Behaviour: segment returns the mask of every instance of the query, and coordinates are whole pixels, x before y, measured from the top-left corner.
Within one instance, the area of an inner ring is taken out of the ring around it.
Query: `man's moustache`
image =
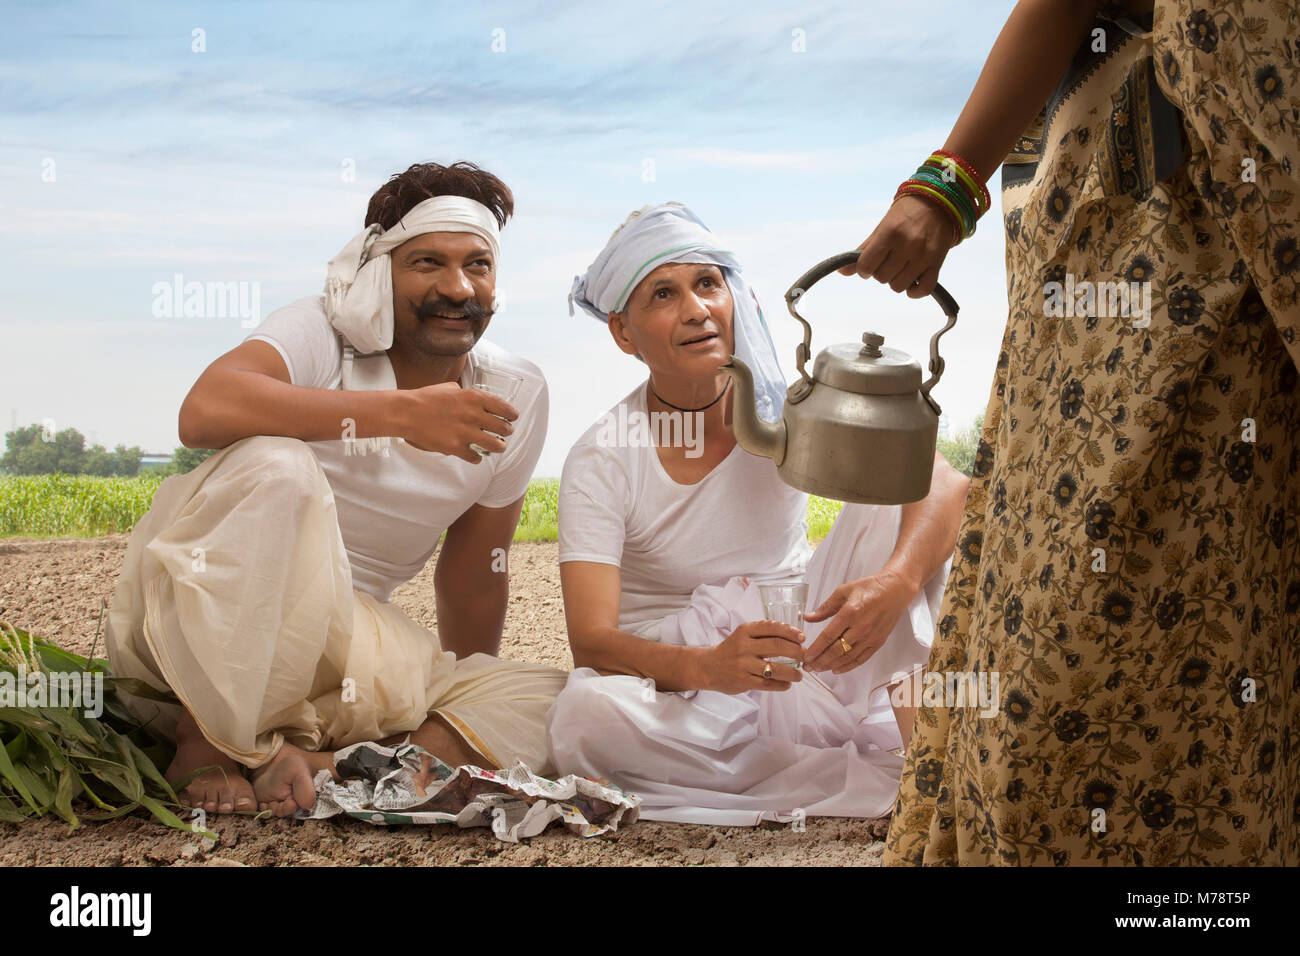
[[[436,316],[442,316],[452,318],[461,318],[477,321],[490,317],[493,313],[476,302],[468,302],[457,305],[444,300],[422,302],[416,313],[419,318],[430,318]]]

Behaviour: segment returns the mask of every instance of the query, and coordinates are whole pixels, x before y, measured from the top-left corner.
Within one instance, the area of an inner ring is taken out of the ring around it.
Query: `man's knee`
[[[326,480],[314,453],[307,443],[298,439],[281,436],[253,436],[241,440],[229,448],[224,468],[245,473],[259,485],[268,484],[284,491],[311,494],[317,493]]]

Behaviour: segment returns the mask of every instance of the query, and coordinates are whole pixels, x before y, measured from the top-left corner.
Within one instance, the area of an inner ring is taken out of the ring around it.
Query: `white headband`
[[[499,231],[496,219],[487,206],[463,196],[445,195],[424,200],[411,209],[394,227],[386,231],[376,223],[355,236],[328,264],[325,286],[326,310],[332,326],[360,354],[382,352],[391,347],[393,336],[393,297],[390,251],[415,236],[435,232],[465,232],[479,236],[490,246],[495,264],[499,258]]]

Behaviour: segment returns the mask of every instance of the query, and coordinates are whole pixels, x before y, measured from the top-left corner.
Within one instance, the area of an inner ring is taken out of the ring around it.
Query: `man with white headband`
[[[114,673],[175,694],[181,707],[133,698],[136,714],[173,734],[178,747],[169,780],[208,767],[185,790],[190,803],[211,812],[272,810],[282,816],[314,804],[314,775],[333,768],[333,750],[359,741],[414,742],[453,766],[507,767],[521,759],[538,774],[550,772],[542,718],[566,676],[551,668],[496,659],[509,597],[505,560],[547,428],[547,388],[538,367],[480,339],[495,309],[500,229],[514,209],[506,184],[470,163],[417,165],[395,176],[370,199],[365,228],[329,262],[324,295],[304,298],[274,312],[241,345],[211,363],[180,408],[179,428],[185,446],[221,449],[190,473],[165,480],[132,535],[110,613],[107,648]],[[417,624],[390,600],[393,590],[422,570],[445,532],[436,570],[437,634]],[[469,386],[488,371],[512,376],[521,383],[512,402]]]
[[[735,391],[719,368],[735,353],[754,371],[756,412],[770,421],[780,417],[786,387],[762,313],[735,259],[687,208],[668,202],[634,212],[572,288],[570,302],[606,325],[618,348],[645,361],[650,376],[576,442],[564,465],[559,502],[561,581],[575,670],[547,717],[552,757],[559,772],[602,777],[642,797],[642,815],[649,819],[739,826],[806,815],[882,817],[895,800],[915,702],[890,695],[925,666],[968,481],[937,456],[930,494],[922,502],[890,507],[846,504],[827,538],[813,552],[805,535],[808,496],[782,483],[772,462],[737,446],[730,423]],[[757,584],[803,577],[812,609],[802,630],[766,620]]]

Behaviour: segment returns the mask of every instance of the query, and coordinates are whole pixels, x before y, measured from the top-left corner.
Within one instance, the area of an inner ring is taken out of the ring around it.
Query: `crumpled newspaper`
[[[488,825],[499,840],[514,843],[542,832],[554,819],[583,837],[598,836],[638,819],[641,798],[609,785],[571,774],[554,781],[534,775],[524,763],[494,772],[471,766],[451,767],[417,745],[404,744],[391,748],[364,741],[344,748],[335,754],[335,769],[343,780],[335,782],[327,771],[321,771],[314,781],[318,798],[310,810],[297,810],[296,819],[325,819],[342,813],[378,825],[454,823],[463,828]]]

